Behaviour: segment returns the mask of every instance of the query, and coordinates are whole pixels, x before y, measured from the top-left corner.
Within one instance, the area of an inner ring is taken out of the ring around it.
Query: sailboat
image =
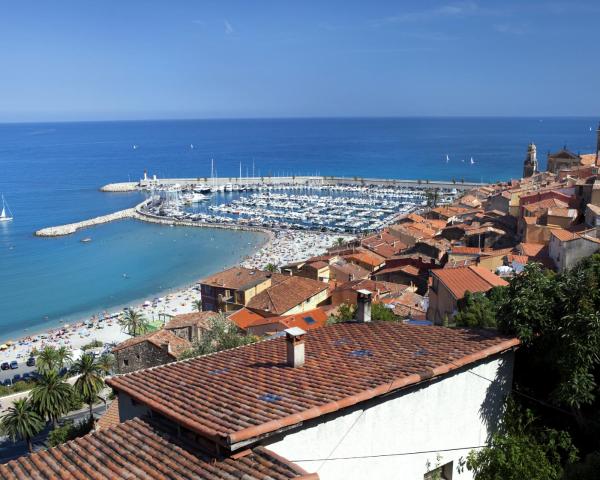
[[[2,197],[2,209],[0,213],[0,222],[4,222],[13,220],[12,212],[11,212],[9,207],[5,200],[3,194]]]
[[[471,165],[475,164],[475,162],[472,156],[470,159],[470,163]]]
[[[449,156],[450,155],[446,154],[446,163],[449,163],[450,158],[449,160]]]

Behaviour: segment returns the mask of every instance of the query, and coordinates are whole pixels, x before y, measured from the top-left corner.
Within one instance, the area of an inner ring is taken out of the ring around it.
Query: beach
[[[100,315],[84,319],[35,334],[30,334],[20,339],[6,342],[7,347],[0,351],[0,363],[18,360],[20,368],[34,349],[40,350],[46,346],[58,347],[65,346],[75,351],[95,340],[101,341],[106,345],[114,345],[131,337],[124,332],[117,318],[123,309],[107,311]],[[345,235],[286,230],[274,232],[270,235],[269,240],[257,251],[244,260],[241,265],[247,268],[263,269],[269,264],[280,266],[324,253],[330,247],[334,245],[338,238],[343,238],[346,242],[354,237]],[[162,296],[149,296],[131,307],[139,311],[156,327],[161,327],[161,321],[170,316],[193,312],[196,308],[193,302],[200,299],[200,292],[198,284],[192,284],[172,291]],[[7,378],[24,370],[20,369],[3,371],[1,377]]]

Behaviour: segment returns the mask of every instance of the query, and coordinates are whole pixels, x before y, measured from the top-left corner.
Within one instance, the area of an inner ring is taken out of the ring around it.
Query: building
[[[538,173],[538,165],[536,147],[534,143],[529,143],[528,150],[526,158],[524,162],[523,171],[523,178],[530,177],[537,173]]]
[[[328,261],[322,260],[311,261],[307,260],[308,261],[295,262],[281,267],[281,272],[284,274],[288,274],[294,276],[301,276],[307,278],[324,282],[328,282],[330,278],[330,266]]]
[[[554,263],[556,269],[560,272],[573,268],[578,263],[585,258],[600,250],[600,240],[599,229],[594,228],[577,232],[570,231],[563,229],[553,229],[551,235],[549,245],[549,254]]]
[[[446,319],[450,320],[458,310],[458,303],[465,295],[467,291],[472,293],[485,292],[496,286],[507,286],[507,282],[487,269],[476,266],[431,270],[432,283],[429,293],[429,306],[427,312],[427,319],[441,325]]]
[[[372,272],[354,263],[352,263],[340,258],[330,264],[330,269],[331,279],[339,283],[343,283],[349,281],[368,278]]]
[[[251,299],[274,284],[281,275],[259,270],[240,267],[234,267],[210,276],[200,281],[203,310],[218,311],[227,312],[238,309],[248,304]]]
[[[361,280],[356,280],[347,282],[336,287],[331,293],[331,305],[338,306],[343,304],[356,305],[360,290],[367,290],[373,293],[373,301],[379,301],[384,298],[390,296],[398,296],[407,290],[415,292],[417,287],[395,283],[365,279]]]
[[[120,426],[105,431],[112,447],[99,454],[100,469],[114,465],[111,456],[126,450],[139,453],[119,468],[157,468],[196,462],[174,447],[171,460],[164,459],[163,444],[174,441],[170,436],[163,440],[149,431],[157,421],[165,431],[169,428],[192,447],[219,454],[215,466],[217,473],[221,462],[247,461],[256,467],[241,478],[280,478],[269,472],[259,476],[251,475],[263,463],[250,455],[270,455],[263,468],[278,466],[288,472],[316,472],[322,480],[382,478],[423,479],[428,472],[427,462],[451,473],[453,480],[473,478],[470,472],[457,471],[459,460],[467,455],[472,446],[485,444],[501,418],[504,400],[511,390],[513,354],[519,340],[486,332],[407,325],[391,322],[350,322],[326,326],[307,333],[297,328],[287,330],[285,336],[140,372],[112,377],[106,382],[118,395]],[[115,430],[121,428],[139,432],[137,442],[126,442]],[[440,452],[390,456],[383,461],[379,456],[401,452],[427,452],[438,447]],[[146,436],[157,443],[157,450],[144,448]],[[95,433],[75,442],[95,442]],[[95,456],[92,449],[82,449],[78,455]],[[66,463],[73,461],[71,455],[58,456]],[[368,321],[366,302],[361,317]],[[13,463],[0,468],[19,468]]]
[[[322,282],[302,277],[290,276],[283,276],[283,278],[275,284],[252,297],[246,305],[248,309],[253,311],[262,316],[280,316],[303,312],[314,309],[326,303],[329,297],[328,289],[328,285]]]
[[[202,334],[202,332],[207,330],[210,326],[209,319],[217,314],[211,311],[203,311],[177,315],[171,318],[171,320],[165,325],[164,329],[171,332],[177,336],[185,339],[191,342],[197,341]]]
[[[570,151],[565,147],[557,152],[556,153],[548,154],[547,165],[547,171],[555,174],[564,169],[570,169],[581,165],[581,156]]]
[[[305,331],[313,330],[325,326],[329,317],[324,308],[321,307],[316,309],[290,315],[277,317],[268,317],[256,320],[247,326],[246,331],[249,335],[255,335],[261,337],[267,335],[272,335],[295,327],[300,328]]]
[[[159,330],[154,332],[128,339],[114,347],[112,351],[115,356],[116,369],[119,374],[128,373],[176,361],[184,351],[189,349],[192,345],[187,339],[179,337],[172,332],[167,330]]]

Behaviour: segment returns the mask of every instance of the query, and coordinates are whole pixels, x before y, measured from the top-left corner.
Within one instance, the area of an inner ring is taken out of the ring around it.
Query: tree
[[[197,299],[192,302],[192,303],[195,309],[199,312],[203,311],[202,310],[202,301],[201,299]]]
[[[32,438],[44,429],[44,421],[32,406],[31,402],[25,399],[14,400],[12,407],[8,408],[7,412],[2,418],[0,422],[0,430],[2,434],[7,436],[14,442],[20,439],[26,441],[29,452],[33,452]]]
[[[330,324],[338,323],[346,321],[352,321],[355,317],[356,305],[352,305],[347,303],[342,303],[337,310],[337,314],[330,316],[327,323]]]
[[[539,425],[531,412],[526,410],[523,414],[513,402],[509,401],[502,426],[498,432],[493,435],[489,445],[479,450],[474,450],[469,453],[466,462],[467,469],[473,472],[475,480],[560,480],[563,476],[563,464],[570,464],[577,459],[577,450],[573,447],[570,437],[567,433],[544,427]]]
[[[398,319],[392,310],[381,303],[373,303],[371,309],[371,317],[373,321],[395,321]]]
[[[346,243],[343,237],[338,237],[336,240],[336,246],[341,247]]]
[[[274,264],[270,263],[269,263],[265,266],[265,270],[272,273],[277,272],[277,268]]]
[[[72,358],[71,350],[63,345],[57,349],[48,345],[44,349],[37,353],[37,359],[36,363],[38,372],[42,373],[54,370],[58,371],[70,365]]]
[[[505,287],[496,287],[486,294],[481,292],[473,293],[467,291],[464,297],[459,303],[459,311],[454,317],[454,321],[457,326],[471,328],[496,328],[497,322],[497,312],[504,302],[505,292]]]
[[[68,412],[73,393],[71,386],[54,370],[50,370],[43,373],[38,377],[36,385],[32,388],[30,396],[32,404],[38,413],[53,423],[56,428],[59,418],[64,414]]]
[[[123,317],[119,321],[123,329],[130,335],[135,337],[136,336],[144,334],[148,332],[150,327],[149,323],[145,316],[141,312],[134,310],[130,308],[125,311]]]
[[[113,354],[109,353],[105,353],[99,357],[96,361],[98,365],[102,371],[104,375],[109,375],[112,371],[115,365],[115,358]]]
[[[194,343],[192,348],[183,353],[182,358],[189,358],[216,352],[256,342],[258,338],[251,335],[241,335],[236,325],[222,314],[218,314],[208,319],[209,327],[205,333]]]
[[[73,370],[76,375],[79,375],[73,386],[74,390],[89,407],[90,421],[94,418],[92,410],[94,402],[98,399],[98,395],[104,385],[103,377],[104,371],[103,367],[97,362],[92,354],[85,353],[81,357],[74,365]]]

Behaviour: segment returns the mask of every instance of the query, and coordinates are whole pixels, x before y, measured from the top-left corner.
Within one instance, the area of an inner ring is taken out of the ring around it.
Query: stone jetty
[[[135,191],[138,187],[138,182],[123,182],[121,183],[112,183],[101,187],[100,190],[103,192],[126,192]]]
[[[126,218],[133,218],[136,214],[136,208],[130,208],[102,216],[97,217],[83,221],[59,226],[44,228],[35,232],[35,235],[41,237],[51,237],[62,236],[72,234],[78,230],[84,228],[109,222]]]

